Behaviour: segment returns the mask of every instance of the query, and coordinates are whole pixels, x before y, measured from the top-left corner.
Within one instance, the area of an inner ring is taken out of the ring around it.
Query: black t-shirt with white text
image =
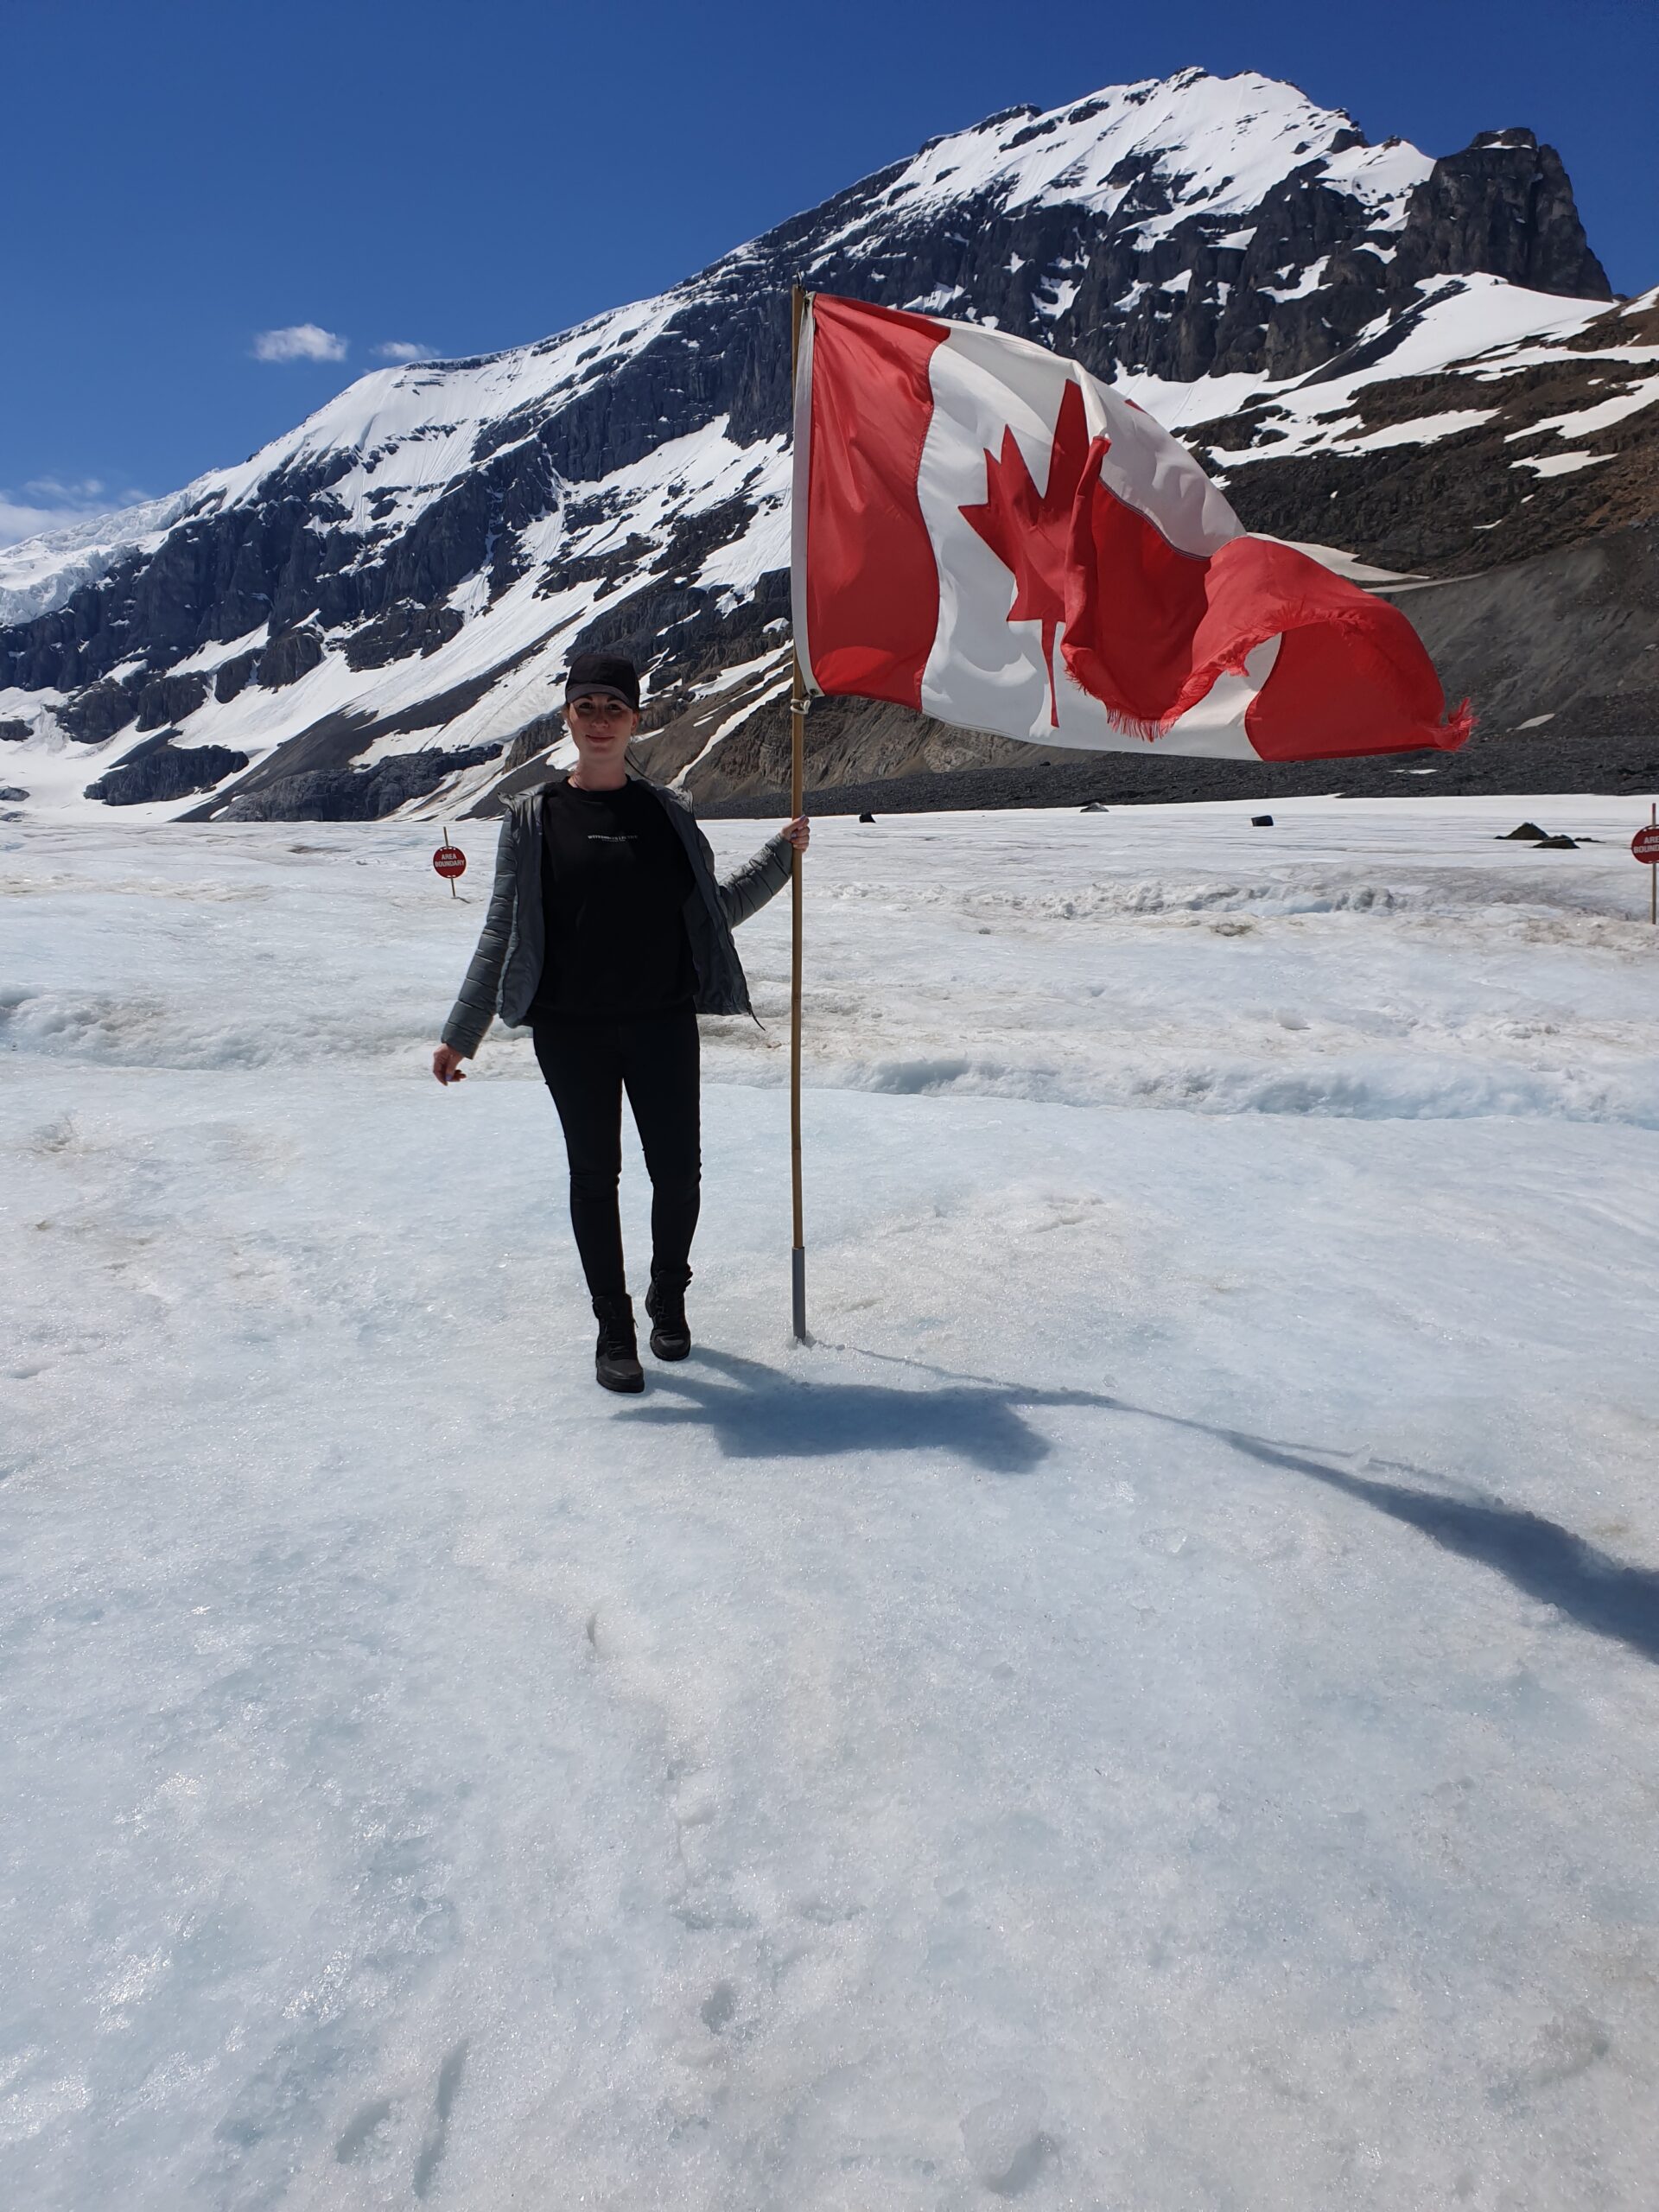
[[[551,785],[543,796],[542,869],[546,956],[531,1017],[582,1015],[624,1019],[666,1011],[692,1001],[696,977],[683,910],[696,885],[690,861],[661,801],[642,783],[632,780],[614,791],[586,791],[566,782]]]

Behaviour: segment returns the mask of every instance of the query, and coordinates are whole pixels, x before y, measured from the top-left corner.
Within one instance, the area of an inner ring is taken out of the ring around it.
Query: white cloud
[[[54,527],[65,518],[61,511],[56,512],[16,501],[0,491],[0,547],[9,546]]]
[[[105,482],[93,477],[67,483],[51,475],[29,480],[22,488],[26,494],[40,499],[74,505],[98,499],[106,489]]]
[[[374,346],[373,352],[379,359],[400,363],[409,363],[434,358],[431,348],[409,341],[388,341]]]
[[[0,486],[0,549],[94,516],[143,503],[150,495],[136,488],[113,496],[102,480],[92,477],[70,483],[48,476],[30,480],[23,486],[22,498]]]
[[[264,331],[257,334],[253,349],[253,357],[260,361],[283,363],[301,360],[337,362],[345,359],[349,341],[312,323]]]

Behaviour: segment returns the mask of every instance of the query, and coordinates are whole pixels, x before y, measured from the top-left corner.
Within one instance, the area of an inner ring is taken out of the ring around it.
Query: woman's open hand
[[[452,1082],[459,1082],[467,1079],[461,1064],[462,1056],[447,1045],[440,1045],[434,1052],[431,1071],[439,1082],[446,1085]]]
[[[798,852],[805,854],[810,842],[810,818],[804,813],[787,823],[781,833]]]

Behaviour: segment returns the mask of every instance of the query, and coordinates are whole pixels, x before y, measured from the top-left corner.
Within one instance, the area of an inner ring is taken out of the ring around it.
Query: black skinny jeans
[[[627,1020],[551,1019],[533,1026],[534,1049],[562,1122],[569,1161],[570,1217],[591,1296],[622,1295],[626,1281],[618,1202],[622,1095],[626,1088],[652,1182],[652,1271],[678,1282],[685,1272],[700,1206],[699,1041],[696,1014],[689,1006],[662,1014]]]

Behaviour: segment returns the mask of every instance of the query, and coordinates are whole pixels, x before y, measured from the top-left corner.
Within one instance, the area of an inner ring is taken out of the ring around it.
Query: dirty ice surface
[[[4,833],[0,1056],[4,1314],[0,1365],[0,2202],[32,2212],[591,2206],[615,2212],[950,2212],[1012,2200],[1037,2212],[1305,2212],[1650,2207],[1659,2134],[1659,953],[1627,841],[1646,805],[1543,800],[1281,803],[1270,830],[1233,805],[821,822],[809,866],[806,1147],[812,1347],[787,1339],[786,901],[742,934],[765,1028],[707,1024],[706,1205],[691,1304],[698,1349],[631,1401],[595,1390],[553,1116],[523,1040],[496,1033],[463,1088],[439,1089],[424,1064],[482,911],[493,836],[468,827],[465,905],[438,882],[420,826],[10,830]],[[1601,842],[1548,852],[1495,842],[1522,814]],[[624,1175],[638,1284],[645,1194],[634,1154]],[[712,829],[734,860],[764,825]]]

